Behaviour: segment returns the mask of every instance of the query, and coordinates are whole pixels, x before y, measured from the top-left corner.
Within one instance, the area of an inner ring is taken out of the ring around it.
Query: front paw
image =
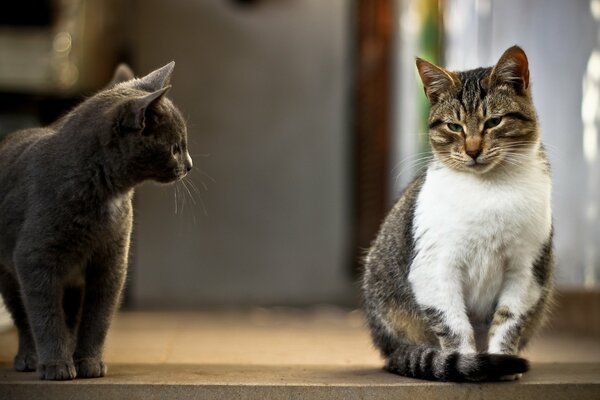
[[[104,377],[107,372],[107,366],[102,360],[93,358],[86,358],[84,359],[80,359],[75,362],[77,373],[77,378],[91,378]]]
[[[32,371],[36,371],[37,361],[37,356],[35,352],[22,352],[24,353],[19,353],[15,356],[14,361],[14,367],[16,371],[25,372]]]
[[[57,362],[41,363],[38,366],[38,375],[40,379],[47,380],[70,380],[75,378],[77,373],[74,365],[72,361],[55,361]]]

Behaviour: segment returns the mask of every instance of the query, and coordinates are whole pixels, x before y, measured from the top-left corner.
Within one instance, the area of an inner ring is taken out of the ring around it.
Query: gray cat
[[[37,370],[40,379],[60,380],[105,376],[107,368],[102,359],[103,347],[112,316],[117,306],[126,276],[129,245],[132,226],[132,199],[134,187],[147,179],[167,183],[183,178],[192,168],[192,161],[187,151],[186,125],[179,111],[165,95],[174,66],[173,62],[137,80],[126,66],[120,66],[108,88],[89,98],[50,126],[13,132],[0,142],[0,291],[18,329],[19,347],[13,366],[19,371]]]
[[[552,297],[553,283],[552,221],[550,201],[551,183],[548,165],[541,143],[536,114],[532,101],[527,57],[521,48],[515,46],[508,49],[494,67],[458,72],[446,70],[418,58],[417,65],[431,107],[429,117],[429,139],[434,157],[425,174],[417,178],[405,191],[386,219],[366,258],[363,288],[366,313],[374,342],[386,360],[387,370],[404,376],[445,381],[516,379],[528,369],[528,362],[517,356],[544,322]]]

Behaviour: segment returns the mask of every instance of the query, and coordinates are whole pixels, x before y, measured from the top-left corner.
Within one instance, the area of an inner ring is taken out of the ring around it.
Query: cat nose
[[[466,152],[473,160],[476,160],[477,158],[481,153],[481,149],[480,148],[476,148],[474,149],[467,149]]]
[[[482,148],[482,141],[481,137],[477,136],[468,136],[465,141],[465,151],[474,161],[481,154]]]

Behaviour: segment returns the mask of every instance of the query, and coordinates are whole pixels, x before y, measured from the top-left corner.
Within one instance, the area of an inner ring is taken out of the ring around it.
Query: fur
[[[380,349],[390,372],[419,378],[451,381],[513,379],[528,369],[528,362],[517,355],[541,325],[547,313],[553,289],[552,221],[550,200],[551,184],[548,165],[539,138],[537,119],[531,100],[527,59],[523,51],[516,46],[507,50],[495,67],[462,72],[446,71],[423,60],[416,62],[432,106],[429,119],[431,145],[435,156],[424,175],[417,178],[401,197],[386,219],[366,258],[363,285],[365,309],[375,345]]]
[[[119,67],[109,87],[88,99],[50,126],[11,133],[0,142],[0,292],[19,332],[19,346],[13,367],[19,371],[37,370],[40,379],[57,380],[98,377],[106,375],[106,366],[102,359],[104,341],[125,281],[132,222],[132,199],[134,187],[147,179],[166,183],[181,179],[193,166],[187,150],[185,123],[179,112],[165,96],[174,62],[137,80],[126,66]]]

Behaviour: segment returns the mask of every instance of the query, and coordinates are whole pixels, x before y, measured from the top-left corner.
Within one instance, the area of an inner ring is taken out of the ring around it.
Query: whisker
[[[200,195],[201,193],[191,178],[188,178],[186,177],[187,181],[194,190]],[[206,192],[208,189],[206,185],[205,185],[203,181],[200,181],[200,182]]]
[[[529,146],[526,144],[516,144],[512,145],[502,145],[498,147],[500,147],[506,149],[529,149]]]
[[[200,169],[196,167],[193,167],[193,168],[198,170],[201,174],[205,176],[209,179],[214,183],[217,181],[209,175],[207,173]]]
[[[185,180],[181,180],[181,182],[183,185],[183,186],[189,195],[194,205],[196,205],[196,203],[189,189],[186,184]]]
[[[204,202],[202,198],[202,195],[198,188],[194,185],[192,181],[186,177],[185,176],[182,182],[187,180],[187,184],[188,182],[192,188],[193,192],[194,190],[198,196],[198,199],[203,210],[204,216],[208,216],[207,210]],[[184,185],[188,191],[188,192],[190,196],[194,202],[195,205],[196,203],[193,199],[193,198],[192,194],[184,183]]]
[[[519,166],[523,164],[524,163],[514,160],[513,160],[507,157],[505,157],[502,161],[513,166]]]
[[[199,182],[202,186],[205,191],[208,191],[208,186],[203,182],[205,181],[200,180]],[[191,182],[191,179],[190,180]]]
[[[519,154],[511,153],[507,153],[506,152],[505,157],[509,157],[515,160],[523,161],[525,161],[523,162],[532,160],[532,157],[530,156]]]
[[[419,167],[419,168],[415,170],[414,174],[417,175],[419,175],[423,169],[427,168],[429,164],[425,164]]]
[[[183,214],[184,209],[185,205],[185,195],[182,195],[182,192],[181,187],[178,183],[177,187],[178,185],[179,195],[180,200],[181,198],[181,203],[180,212]],[[184,192],[183,194],[185,194]]]
[[[176,191],[176,187],[173,188],[174,202],[174,213],[176,216],[177,212],[177,208]]]
[[[392,173],[393,172],[407,164],[409,164],[409,165],[414,162],[422,159],[426,159],[434,157],[434,154],[430,151],[426,152],[423,152],[411,155],[406,157],[397,163],[397,165],[392,169]]]
[[[182,204],[181,208],[182,216],[184,211],[186,198],[185,196],[185,192],[183,196],[179,196],[182,198]],[[181,182],[183,183],[182,180]]]
[[[197,204],[195,199],[193,195],[190,191],[186,183],[186,181],[187,177],[184,177],[181,181],[182,184],[185,189],[184,196],[184,200],[185,198],[185,193],[187,192],[193,205],[196,206]],[[195,226],[197,224],[197,220],[195,211],[195,207],[190,207],[191,212],[192,214],[192,218]],[[190,182],[188,181],[187,181],[188,184]]]
[[[402,173],[406,171],[414,175],[418,175],[423,169],[429,165],[431,161],[435,158],[433,155],[428,155],[430,156],[421,157],[414,160],[408,160],[403,165],[399,165],[392,170],[393,175],[395,175],[395,184],[397,185],[402,177]]]
[[[414,154],[409,155],[405,157],[401,160],[399,161],[397,166],[399,166],[403,164],[405,162],[409,161],[414,158],[416,157],[418,158],[424,156],[431,156],[433,153],[430,151],[425,151],[427,152],[422,152]]]
[[[434,157],[426,157],[428,158],[419,159],[415,160],[408,164],[403,165],[403,166],[399,168],[395,175],[399,175],[406,171],[410,172],[414,169],[423,165],[427,165],[432,161]]]

